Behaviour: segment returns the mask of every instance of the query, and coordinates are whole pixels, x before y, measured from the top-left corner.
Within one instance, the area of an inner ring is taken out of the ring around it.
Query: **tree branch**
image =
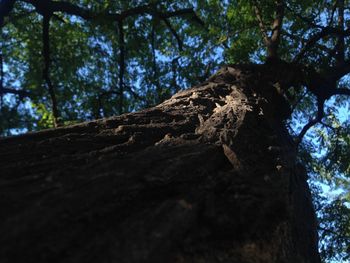
[[[176,56],[178,57],[173,58],[171,62],[172,74],[172,85],[174,88],[175,92],[179,91],[180,88],[178,84],[177,83],[177,69],[179,65],[178,59],[179,61],[180,57],[181,56]]]
[[[283,31],[282,34],[286,36],[295,41],[298,41],[303,44],[308,42],[308,40],[300,36],[292,34],[286,31]],[[316,43],[315,46],[316,47],[321,50],[325,52],[329,53],[333,52],[333,49],[331,49],[323,45]]]
[[[118,13],[100,12],[100,13],[91,11],[87,9],[71,3],[64,1],[53,1],[49,0],[45,1],[43,6],[42,1],[32,0],[21,0],[24,2],[28,3],[32,5],[37,9],[39,13],[50,12],[52,13],[57,12],[61,12],[66,14],[73,15],[80,17],[86,20],[97,20],[101,19],[103,20],[107,20],[111,22],[118,22],[122,21],[126,18],[131,16],[147,14],[153,15],[154,13],[161,14],[166,18],[178,16],[192,15],[192,19],[198,23],[204,25],[203,21],[197,16],[192,8],[187,8],[174,11],[170,12],[161,12],[154,9],[154,4],[143,5],[128,9]]]
[[[106,20],[111,22],[115,22],[122,23],[126,18],[131,16],[148,14],[160,17],[164,22],[176,39],[178,43],[179,50],[182,51],[183,44],[181,39],[174,28],[172,26],[168,18],[179,16],[191,15],[191,19],[202,25],[204,25],[203,21],[198,17],[192,8],[187,8],[174,11],[170,12],[163,12],[156,10],[154,5],[152,4],[138,6],[121,12],[122,13],[96,13],[89,10],[70,3],[63,1],[48,1],[43,4],[39,1],[31,0],[23,0],[23,1],[31,4],[37,9],[39,13],[43,14],[52,14],[55,12],[62,12],[67,14],[74,15],[78,16],[86,20],[101,19]]]
[[[341,36],[345,37],[346,36],[350,36],[350,28],[346,29],[348,30],[343,30],[338,28],[330,27],[323,27],[321,31],[313,35],[306,44],[301,50],[298,55],[294,58],[294,62],[296,63],[300,61],[309,50],[314,47],[317,42],[321,39],[327,36]]]
[[[350,241],[350,236],[342,235],[338,232],[336,232],[330,229],[318,226],[318,229],[322,231],[327,232],[333,235],[334,235],[339,238],[346,239]]]
[[[191,19],[197,23],[202,26],[205,26],[205,24],[198,16],[192,8],[186,8],[188,9],[175,10],[177,11],[170,12],[166,12],[162,13],[162,16],[166,18],[174,17],[179,16],[187,16],[191,15]]]
[[[183,51],[183,43],[180,37],[177,33],[175,29],[172,26],[169,20],[166,18],[162,16],[161,17],[162,21],[165,23],[168,28],[175,38],[178,44],[179,51]]]
[[[0,94],[12,94],[17,95],[21,98],[28,97],[30,97],[30,92],[25,90],[19,90],[11,88],[7,88],[3,87],[0,90]]]
[[[138,93],[134,91],[133,88],[127,85],[123,86],[127,89],[125,90],[130,93],[135,99],[139,100],[143,100],[144,98],[138,94],[136,94]]]
[[[318,123],[320,123],[321,122],[323,117],[324,117],[324,102],[326,101],[318,99],[317,104],[317,116],[313,119],[308,122],[303,128],[299,134],[296,140],[296,144],[299,145],[301,142],[303,138],[309,129]]]
[[[65,14],[74,15],[80,17],[86,20],[90,20],[96,17],[96,13],[93,12],[89,10],[70,3],[69,2],[61,1],[54,1],[48,0],[44,2],[35,0],[24,0],[22,1],[32,5],[36,8],[38,12],[42,14],[47,12],[50,11],[51,13],[58,12],[67,13]]]
[[[330,18],[328,22],[328,25],[331,26],[333,22],[334,18],[334,15],[338,5],[338,0],[336,0],[334,4],[332,9]]]
[[[118,104],[119,110],[119,114],[123,114],[124,94],[124,83],[125,63],[125,46],[124,33],[123,24],[122,22],[118,22],[118,30],[119,40],[118,38],[119,46],[119,106]]]
[[[153,21],[151,33],[151,41],[152,59],[153,76],[153,80],[155,84],[156,88],[156,92],[158,97],[158,101],[161,102],[162,100],[162,90],[159,81],[158,71],[156,57],[156,45],[155,40],[156,36],[155,29],[155,21]]]
[[[344,64],[345,60],[345,42],[344,35],[338,35],[338,39],[336,45],[336,54],[335,59],[336,57],[336,62],[337,66],[341,66]],[[344,0],[339,0],[337,1],[338,5],[338,26],[339,30],[344,30]]]
[[[293,10],[290,6],[286,5],[286,9],[290,11],[291,13],[304,22],[307,23],[308,26],[312,28],[316,28],[323,29],[324,27],[313,22],[312,19],[310,19],[301,15],[298,11]]]
[[[54,121],[54,126],[57,127],[60,125],[60,114],[58,109],[57,100],[55,92],[50,76],[50,65],[51,61],[50,56],[50,43],[49,32],[50,22],[51,16],[47,15],[43,15],[43,52],[44,62],[43,77],[47,85],[49,93],[51,100],[53,117]]]
[[[4,71],[3,54],[3,47],[2,43],[4,42],[1,42],[0,51],[0,110],[2,110],[3,103],[3,99],[4,81]],[[1,35],[2,33],[2,28],[0,27]]]

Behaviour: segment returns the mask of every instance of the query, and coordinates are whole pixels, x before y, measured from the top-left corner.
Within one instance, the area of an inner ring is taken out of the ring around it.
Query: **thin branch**
[[[297,35],[289,33],[290,32],[284,31],[283,30],[282,34],[288,37],[293,40],[297,41],[303,44],[306,43],[307,43],[308,40]],[[333,49],[331,49],[323,45],[316,43],[315,46],[316,47],[321,50],[325,52],[329,53],[333,52]]]
[[[338,129],[322,121],[318,122],[325,127],[331,130],[336,132]]]
[[[336,237],[349,240],[350,242],[350,236],[342,235],[340,235],[340,233],[327,228],[325,228],[318,226],[318,229],[325,232],[329,233],[336,236]]]
[[[143,100],[145,99],[141,96],[136,93],[138,92],[136,92],[132,89],[133,88],[127,85],[123,86],[127,89],[125,90],[130,93],[135,99],[139,100]]]
[[[178,92],[180,88],[178,84],[177,83],[177,66],[179,66],[179,62],[178,61],[180,58],[180,56],[178,56],[173,59],[172,59],[171,63],[172,73],[172,85],[175,89],[175,92]]]
[[[4,94],[12,94],[17,95],[21,98],[28,97],[30,97],[30,92],[25,90],[19,90],[11,88],[7,88],[3,87],[0,89],[0,93],[1,95]]]
[[[296,141],[296,143],[298,146],[309,129],[318,123],[320,123],[322,120],[324,116],[324,100],[318,100],[317,103],[317,116],[313,119],[308,122],[303,128],[299,134]]]
[[[348,30],[343,30],[338,28],[330,27],[323,27],[323,29],[319,32],[313,35],[295,58],[294,61],[296,63],[300,61],[309,50],[313,48],[318,41],[323,38],[329,36],[350,36],[350,28],[346,29]]]
[[[334,15],[338,5],[338,0],[336,0],[332,8],[331,14],[330,18],[328,22],[328,26],[331,26],[333,22],[334,19]]]
[[[291,106],[291,112],[295,112],[294,111],[299,104],[305,97],[306,96],[308,91],[305,91]]]
[[[2,45],[3,41],[1,41],[0,52],[0,110],[2,110],[3,105],[4,101],[3,103],[4,84],[4,71],[3,54],[3,47]],[[1,32],[2,34],[2,28],[0,28]]]
[[[151,35],[151,41],[152,59],[153,77],[155,83],[157,96],[158,96],[158,101],[161,102],[162,100],[162,95],[161,97],[162,92],[161,87],[159,81],[158,71],[156,57],[156,45],[155,40],[156,36],[155,31],[155,21],[152,22],[154,22],[152,26]]]
[[[298,18],[304,22],[311,28],[316,28],[323,29],[324,27],[313,22],[313,20],[303,16],[297,11],[293,10],[292,8],[287,5],[286,4],[286,9]]]
[[[200,76],[198,78],[199,81],[202,82],[206,81],[210,76],[210,71],[212,64],[210,61],[206,66],[203,74]]]
[[[51,103],[54,122],[54,126],[57,127],[60,125],[60,114],[58,108],[57,100],[56,95],[53,84],[52,84],[50,76],[50,66],[51,62],[50,55],[50,43],[49,32],[50,22],[51,16],[46,15],[44,16],[43,17],[43,52],[44,62],[43,77],[47,85],[49,93],[51,99]]]
[[[124,94],[124,83],[125,63],[125,46],[124,33],[123,24],[122,22],[118,22],[118,30],[119,40],[118,38],[119,46],[119,106],[118,104],[119,110],[119,114],[123,114]]]
[[[178,16],[190,16],[190,19],[202,26],[205,26],[205,24],[203,20],[198,17],[198,16],[192,8],[186,8],[188,9],[175,10],[177,11],[170,12],[166,12],[162,13],[162,16],[166,18],[168,18]]]
[[[336,51],[337,49],[336,56],[336,62],[337,66],[341,66],[344,64],[345,60],[345,42],[344,35],[338,35],[338,39],[336,45]],[[340,30],[344,30],[344,0],[338,0],[338,27]]]
[[[55,12],[62,12],[67,14],[74,15],[78,16],[86,20],[106,20],[110,22],[115,22],[122,23],[126,18],[131,16],[148,14],[160,17],[164,22],[176,39],[177,40],[180,51],[182,51],[183,44],[181,39],[174,28],[172,26],[168,18],[180,16],[191,16],[191,19],[195,21],[201,25],[204,25],[204,23],[196,14],[192,8],[187,8],[174,11],[170,12],[163,12],[156,10],[154,4],[143,5],[128,9],[119,13],[108,13],[110,12],[97,13],[70,3],[63,1],[49,1],[44,3],[44,5],[41,1],[29,0],[23,0],[23,1],[31,4],[37,9],[39,13],[44,14],[52,14]]]
[[[169,20],[168,19],[161,16],[162,21],[166,24],[166,25],[177,41],[178,45],[179,51],[183,51],[183,43],[180,37],[177,33],[176,31],[172,26]]]

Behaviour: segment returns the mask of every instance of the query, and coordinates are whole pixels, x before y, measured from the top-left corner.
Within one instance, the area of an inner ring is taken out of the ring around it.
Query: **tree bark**
[[[0,140],[0,179],[2,212],[0,216],[0,258],[2,263],[13,262],[119,262],[123,263],[146,262],[210,262],[269,263],[320,262],[317,250],[316,221],[304,170],[296,163],[294,142],[283,125],[286,103],[267,79],[254,68],[237,66],[223,68],[208,80],[200,85],[181,92],[156,107],[139,112]]]

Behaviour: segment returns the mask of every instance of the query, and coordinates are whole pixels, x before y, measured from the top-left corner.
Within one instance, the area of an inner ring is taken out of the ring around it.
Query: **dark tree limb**
[[[43,4],[41,1],[31,0],[21,0],[32,5],[37,8],[38,12],[53,12],[51,13],[59,12],[80,17],[86,20],[102,20],[112,22],[118,21],[122,21],[126,18],[131,16],[149,14],[153,16],[155,12],[158,14],[162,14],[166,18],[178,16],[187,16],[191,15],[191,19],[202,25],[204,24],[202,20],[197,16],[192,8],[187,8],[174,11],[170,12],[162,12],[154,9],[154,5],[152,4],[143,5],[128,9],[123,11],[119,13],[99,12],[95,12],[90,10],[68,2],[64,1],[47,1]]]
[[[44,13],[44,10],[49,10],[53,13],[54,12],[60,12],[65,13],[70,15],[74,15],[82,18],[86,20],[90,20],[94,18],[97,14],[89,10],[70,3],[68,2],[62,1],[56,2],[58,1],[46,1],[44,4],[45,6],[43,11]],[[22,1],[32,5],[36,8],[39,13],[42,8],[40,8],[40,4],[44,3],[42,1],[30,0],[24,0]]]

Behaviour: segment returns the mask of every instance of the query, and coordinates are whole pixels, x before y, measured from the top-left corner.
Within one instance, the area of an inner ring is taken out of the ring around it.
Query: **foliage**
[[[262,36],[263,27],[259,25],[258,10],[262,25],[269,30],[276,12],[276,1],[235,0],[231,1],[203,0],[154,0],[110,1],[72,0],[68,2],[94,14],[72,14],[64,11],[56,12],[50,18],[49,31],[50,61],[47,65],[44,58],[43,19],[46,13],[38,7],[46,1],[17,0],[8,16],[4,17],[1,36],[0,59],[1,82],[0,91],[0,134],[6,135],[52,127],[56,124],[53,109],[53,97],[43,75],[44,69],[49,66],[49,76],[53,86],[59,112],[59,121],[63,124],[100,118],[137,110],[157,104],[181,89],[204,81],[221,63],[262,63],[267,60],[266,41]],[[350,123],[349,119],[350,106],[348,96],[334,96],[325,103],[325,117],[307,133],[300,147],[300,159],[306,166],[311,176],[310,180],[315,189],[325,185],[336,191],[335,196],[327,199],[315,190],[315,204],[319,211],[320,221],[321,251],[325,260],[337,259],[344,260],[349,259],[350,229],[349,210],[350,194]],[[349,47],[349,33],[342,37],[337,33],[325,34],[310,46],[310,40],[331,28],[339,28],[340,7],[341,0],[289,0],[284,2],[284,18],[278,51],[281,59],[290,62],[296,61],[323,74],[328,66],[336,66],[339,62],[341,39],[344,47]],[[288,91],[287,95],[294,111],[291,119],[286,123],[290,128],[291,133],[297,136],[311,117],[317,115],[317,96],[302,84]],[[349,89],[349,76],[347,72],[337,81],[338,87]],[[345,27],[349,26],[350,2],[344,0]],[[119,15],[128,10],[137,13],[125,16],[122,20],[111,19],[109,14]],[[188,10],[181,14],[164,18],[165,15],[180,10]],[[343,58],[349,63],[350,49],[345,48]],[[3,6],[12,0],[0,1]],[[6,8],[0,7],[2,17]],[[141,5],[141,12],[136,12]]]

